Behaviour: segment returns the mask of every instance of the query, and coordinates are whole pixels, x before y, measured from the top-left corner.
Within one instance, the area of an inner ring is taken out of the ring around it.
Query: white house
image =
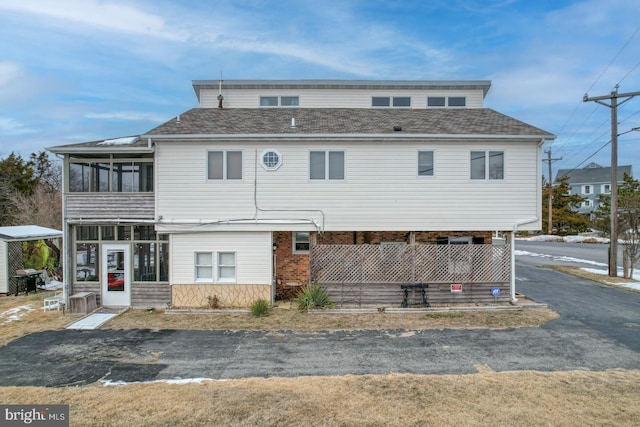
[[[554,135],[482,106],[490,81],[445,81],[239,80],[192,82],[200,105],[139,136],[53,147],[49,150],[65,157],[65,187],[64,191],[66,282],[72,284],[71,292],[94,291],[104,305],[155,306],[169,304],[179,307],[221,306],[246,306],[258,298],[273,299],[285,293],[287,284],[320,283],[341,303],[399,305],[403,298],[402,283],[425,284],[431,301],[481,301],[491,297],[490,289],[502,289],[500,299],[513,298],[513,258],[509,246],[495,245],[492,235],[541,228],[541,145]]]

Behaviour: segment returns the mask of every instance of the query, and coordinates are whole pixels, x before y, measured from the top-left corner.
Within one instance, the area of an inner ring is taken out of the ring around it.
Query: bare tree
[[[640,182],[625,174],[623,183],[619,188],[619,224],[620,236],[624,243],[625,248],[624,253],[625,267],[624,276],[628,278],[633,278],[634,268],[640,260]]]
[[[52,189],[49,185],[44,184],[40,184],[33,190],[32,194],[14,193],[11,202],[13,209],[10,215],[12,224],[16,225],[31,224],[56,229],[62,228],[62,201],[60,192]]]

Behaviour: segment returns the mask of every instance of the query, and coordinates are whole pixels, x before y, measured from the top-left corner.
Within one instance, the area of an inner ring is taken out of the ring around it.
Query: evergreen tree
[[[553,233],[560,236],[575,234],[582,232],[589,231],[590,227],[590,221],[584,216],[576,211],[585,199],[579,195],[570,193],[569,178],[567,175],[559,179],[553,189],[552,212],[552,219]],[[542,227],[543,231],[548,230],[548,208],[549,186],[547,182],[543,180],[542,199]]]

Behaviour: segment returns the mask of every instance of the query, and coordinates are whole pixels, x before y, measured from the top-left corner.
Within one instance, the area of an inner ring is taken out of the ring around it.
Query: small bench
[[[421,283],[413,284],[402,284],[401,288],[403,291],[404,297],[401,306],[403,308],[407,308],[409,304],[409,291],[411,291],[413,299],[415,299],[416,290],[421,292],[422,306],[426,307],[430,307],[427,297],[426,290],[428,288],[428,284]]]

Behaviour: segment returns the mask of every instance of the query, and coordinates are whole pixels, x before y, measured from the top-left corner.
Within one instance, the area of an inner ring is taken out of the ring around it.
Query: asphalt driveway
[[[547,303],[561,314],[560,318],[539,328],[442,330],[374,330],[301,332],[144,330],[101,330],[85,331],[69,330],[35,333],[16,340],[0,348],[0,386],[61,386],[89,384],[100,380],[129,382],[197,378],[224,379],[251,377],[407,373],[416,374],[463,374],[485,369],[497,371],[532,370],[542,371],[626,369],[640,369],[640,294],[602,286],[552,271],[528,267],[527,271],[519,271],[519,291]],[[576,301],[575,294],[584,296]]]

